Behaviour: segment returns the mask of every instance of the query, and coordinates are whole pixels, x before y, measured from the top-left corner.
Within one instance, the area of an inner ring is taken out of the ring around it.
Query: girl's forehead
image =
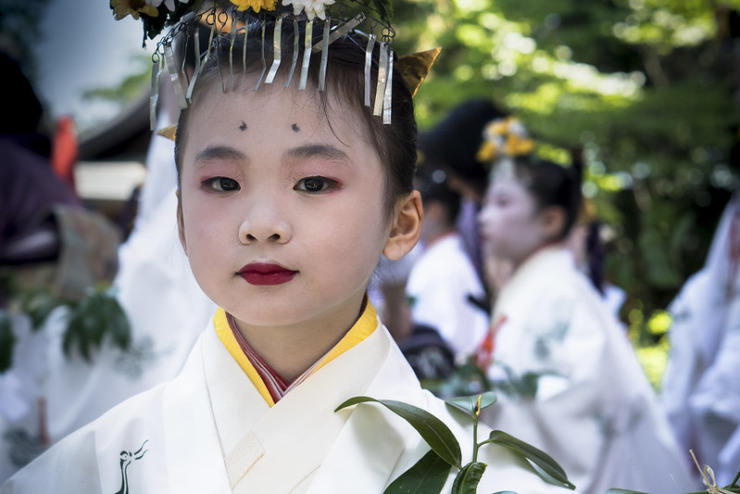
[[[330,95],[325,100],[313,87],[302,90],[292,87],[285,88],[277,79],[273,84],[262,84],[257,90],[243,82],[230,91],[223,92],[218,80],[209,83],[193,106],[189,125],[202,126],[202,131],[206,131],[211,127],[213,119],[229,119],[235,121],[244,130],[278,122],[304,135],[311,131],[330,132],[339,140],[350,135],[364,139],[367,133],[362,127],[362,117],[353,105],[345,104]]]
[[[524,184],[514,176],[501,176],[495,178],[491,184],[490,192],[497,193],[521,196],[528,196],[530,195]]]
[[[324,156],[344,156],[352,162],[363,163],[371,161],[380,163],[380,153],[363,127],[362,118],[354,107],[329,101],[325,104],[315,91],[285,88],[276,81],[274,85],[255,90],[251,87],[238,87],[231,91],[223,92],[219,84],[213,85],[193,102],[188,118],[183,149],[183,169],[188,169],[208,148],[228,148],[237,151],[242,156],[260,160],[286,159],[290,156],[303,156],[310,148],[315,154],[321,148]]]

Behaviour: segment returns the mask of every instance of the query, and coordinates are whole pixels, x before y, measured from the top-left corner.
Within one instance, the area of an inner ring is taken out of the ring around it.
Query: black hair
[[[527,157],[518,157],[514,159],[514,172],[518,180],[534,197],[539,209],[555,206],[563,209],[565,213],[565,221],[562,231],[557,235],[557,240],[564,240],[571,231],[578,218],[582,202],[581,185],[581,168],[577,162],[570,166],[564,166],[545,160],[541,160],[533,156]]]
[[[587,232],[585,243],[585,251],[588,264],[588,270],[589,278],[593,285],[601,295],[604,295],[604,248],[600,236],[601,223],[597,220],[589,222],[586,226]]]
[[[450,225],[454,225],[461,207],[461,196],[449,187],[446,179],[445,174],[442,170],[437,169],[435,170],[424,170],[424,173],[417,174],[417,187],[420,193],[422,200],[425,205],[433,201],[437,202],[443,206],[446,212],[447,217],[447,221]]]
[[[328,119],[328,110],[335,101],[347,105],[357,114],[361,115],[369,139],[376,149],[386,170],[385,196],[388,213],[392,212],[397,199],[413,191],[413,179],[416,166],[416,126],[412,96],[401,76],[394,69],[392,93],[392,116],[390,124],[384,124],[381,118],[373,115],[372,105],[368,108],[364,103],[365,78],[364,73],[366,38],[351,31],[334,41],[329,47],[326,74],[326,87],[324,91],[315,91]],[[175,156],[178,172],[181,168],[184,143],[187,138],[188,122],[191,111],[198,107],[199,93],[206,86],[223,85],[225,90],[231,90],[231,62],[237,81],[235,90],[252,90],[263,67],[262,49],[265,53],[264,62],[269,69],[273,58],[273,31],[276,24],[272,21],[265,21],[263,34],[263,24],[257,22],[251,26],[247,37],[246,56],[246,67],[242,67],[242,36],[237,35],[231,48],[232,38],[227,35],[214,37],[214,46],[207,63],[203,66],[196,82],[191,105],[180,114],[176,139]],[[293,41],[297,35],[299,41],[299,62],[303,57],[303,43],[305,24],[299,22],[299,30],[295,32],[291,23],[284,23],[281,34],[282,63],[278,72],[284,74],[288,72],[293,52]],[[321,58],[321,51],[311,53],[308,82],[315,90],[318,86]],[[370,86],[373,99],[380,51],[377,42],[372,55],[374,68]],[[322,22],[315,22],[313,45],[321,40]],[[300,63],[293,76],[292,84],[297,84],[300,71]],[[246,85],[242,70],[250,77],[251,84]],[[266,40],[263,47],[262,39]]]
[[[434,167],[442,167],[449,173],[453,173],[478,191],[482,196],[485,192],[488,181],[488,163],[480,162],[476,157],[483,141],[483,133],[487,124],[496,119],[505,117],[506,113],[497,107],[489,100],[476,98],[467,101],[455,107],[448,115],[429,131],[421,133],[419,137],[419,149],[423,155],[424,165],[428,164]]]

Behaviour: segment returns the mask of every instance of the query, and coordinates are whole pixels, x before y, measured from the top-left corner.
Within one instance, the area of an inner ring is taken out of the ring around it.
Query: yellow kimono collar
[[[218,337],[232,356],[248,376],[268,405],[272,407],[275,403],[265,383],[249,359],[242,350],[228,323],[227,313],[219,307],[214,317],[214,324]],[[376,310],[368,300],[362,313],[353,326],[331,350],[320,359],[319,363],[309,369],[308,375],[312,375],[326,364],[364,340],[374,332],[378,325]]]

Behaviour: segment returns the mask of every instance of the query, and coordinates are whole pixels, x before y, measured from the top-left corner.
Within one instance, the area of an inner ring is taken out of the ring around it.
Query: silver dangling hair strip
[[[247,73],[247,44],[249,32],[249,21],[234,9],[219,12],[215,9],[198,15],[190,13],[159,42],[152,57],[151,93],[150,100],[150,128],[156,130],[160,78],[166,69],[173,87],[180,109],[185,109],[192,101],[194,88],[203,67],[212,55],[214,36],[229,24],[229,83],[225,83],[224,68],[219,62],[219,74],[223,92],[234,90],[237,81],[234,72],[234,50],[236,38],[243,28],[242,65],[242,75]],[[363,47],[356,43],[365,53],[364,76],[364,106],[372,107],[373,115],[383,118],[384,124],[391,124],[392,87],[393,83],[393,54],[390,45],[395,33],[386,25],[381,36],[356,32],[367,37],[367,44]],[[298,90],[306,90],[310,63],[311,53],[321,54],[317,86],[319,91],[326,90],[326,75],[330,45],[366,21],[370,22],[370,32],[376,31],[379,23],[375,17],[369,17],[361,10],[347,21],[332,28],[331,20],[327,14],[320,40],[313,44],[314,19],[306,19],[303,43],[303,56]],[[262,70],[253,89],[258,90],[263,81],[267,84],[273,84],[282,63],[282,38],[283,22],[286,17],[292,20],[294,37],[291,64],[284,86],[289,87],[297,68],[300,54],[299,19],[283,14],[276,18],[273,34],[273,59],[268,70],[265,52],[266,18],[261,18],[261,54]],[[185,33],[184,50],[193,49],[194,65],[192,76],[186,71],[185,60],[178,66],[172,43],[175,36],[181,32]],[[202,21],[211,27],[206,53],[202,54],[200,50],[200,31],[197,24]],[[374,90],[374,103],[372,97],[372,77],[373,55],[375,44],[379,44],[379,54],[377,80]],[[237,27],[243,19],[245,25]]]
[[[156,50],[152,56],[151,86],[150,95],[150,130],[156,130],[157,114],[157,109],[159,94],[159,87],[160,77],[163,69],[162,62],[162,58]]]
[[[276,22],[273,34],[273,61],[265,82],[270,85],[276,76],[281,63],[282,56],[281,52],[282,40],[282,29],[283,17],[279,17]]]
[[[293,49],[291,65],[290,70],[285,83],[284,87],[289,87],[293,77],[297,64],[298,57],[299,53],[299,38],[298,36],[299,28],[297,19],[293,18],[293,35]]]
[[[304,51],[299,86],[299,90],[305,90],[307,85],[308,72],[311,54],[311,46],[313,26],[313,20],[307,20],[306,24],[304,42]]]

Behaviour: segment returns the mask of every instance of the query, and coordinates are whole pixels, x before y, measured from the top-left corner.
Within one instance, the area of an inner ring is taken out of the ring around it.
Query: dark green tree
[[[401,54],[439,46],[444,49],[429,79],[416,97],[422,130],[443,116],[449,108],[473,96],[485,96],[520,117],[537,138],[554,145],[553,158],[566,158],[569,150],[579,150],[585,162],[584,193],[596,206],[600,218],[615,232],[607,261],[607,278],[627,291],[628,297],[621,314],[638,346],[648,355],[660,343],[659,359],[666,355],[662,336],[671,323],[663,312],[689,275],[701,269],[718,218],[738,183],[738,162],[733,150],[737,143],[738,103],[733,96],[740,88],[740,30],[739,1],[677,0],[408,0],[395,6],[399,40],[414,40],[398,47]]]

